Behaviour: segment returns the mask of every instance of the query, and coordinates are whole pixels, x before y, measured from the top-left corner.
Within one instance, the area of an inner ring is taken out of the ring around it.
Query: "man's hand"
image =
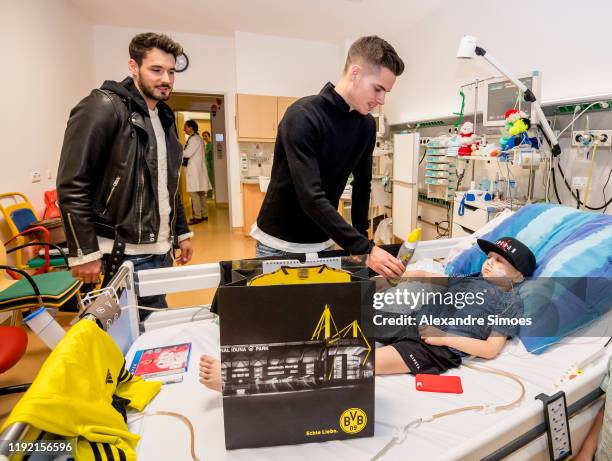
[[[72,273],[73,277],[80,279],[84,283],[90,283],[97,284],[100,280],[100,275],[102,268],[102,263],[101,258],[90,262],[78,265],[72,266]]]
[[[180,253],[178,257],[176,258],[175,262],[179,265],[183,265],[188,263],[192,259],[193,253],[193,248],[190,239],[186,239],[179,243]]]
[[[377,273],[386,277],[402,277],[405,269],[402,263],[396,258],[386,251],[376,246],[374,246],[367,259],[367,265]]]

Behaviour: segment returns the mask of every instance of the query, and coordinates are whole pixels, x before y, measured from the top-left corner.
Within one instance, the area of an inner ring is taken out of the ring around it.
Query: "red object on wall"
[[[46,207],[43,215],[43,219],[60,218],[60,211],[58,205],[57,191],[54,188],[53,190],[45,191],[44,194],[44,199]]]

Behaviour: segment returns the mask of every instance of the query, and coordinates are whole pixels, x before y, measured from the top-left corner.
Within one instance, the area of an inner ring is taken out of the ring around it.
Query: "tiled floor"
[[[229,214],[227,208],[215,208],[211,202],[209,206],[209,221],[193,226],[194,236],[193,240],[194,254],[191,264],[197,264],[215,262],[222,260],[247,258],[255,256],[255,241],[243,235],[241,231],[231,231],[229,225]],[[50,351],[38,337],[28,332],[28,348],[26,353],[17,365],[5,373],[0,375],[0,387],[31,382]],[[214,289],[173,294],[168,296],[168,302],[171,307],[175,307],[209,303],[214,293]],[[0,424],[5,420],[14,405],[22,394],[0,397]],[[74,314],[60,313],[58,317],[61,324],[67,326]]]

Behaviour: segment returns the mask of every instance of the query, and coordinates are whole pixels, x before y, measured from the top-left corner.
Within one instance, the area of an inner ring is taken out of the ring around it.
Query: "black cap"
[[[481,250],[486,254],[490,252],[494,252],[506,259],[509,263],[526,277],[532,276],[536,266],[536,258],[530,249],[521,242],[511,237],[502,237],[494,243],[481,239],[476,239]]]

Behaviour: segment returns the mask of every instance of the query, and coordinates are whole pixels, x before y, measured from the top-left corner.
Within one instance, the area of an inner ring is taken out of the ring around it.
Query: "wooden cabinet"
[[[238,138],[242,140],[253,139],[251,140],[275,139],[277,131],[277,96],[268,96],[237,94],[237,124]]]
[[[238,94],[236,101],[236,124],[239,141],[274,141],[276,137],[278,124],[284,115],[287,108],[298,98],[290,97],[264,96],[260,95]]]
[[[250,184],[248,183],[242,183],[243,211],[243,229],[244,235],[249,235],[253,223],[255,223],[265,196],[265,193],[260,190],[259,183]]]

